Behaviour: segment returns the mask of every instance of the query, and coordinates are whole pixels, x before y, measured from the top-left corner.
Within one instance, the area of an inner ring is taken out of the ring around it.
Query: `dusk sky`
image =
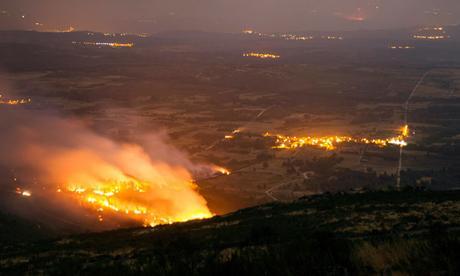
[[[238,32],[245,28],[250,28],[265,32],[321,30],[364,29],[395,28],[419,25],[460,24],[460,0],[454,0],[1,0],[0,5],[0,29],[55,30],[64,29],[71,26],[79,30],[86,30],[120,32],[146,32],[151,33],[168,30],[193,30],[231,32]]]

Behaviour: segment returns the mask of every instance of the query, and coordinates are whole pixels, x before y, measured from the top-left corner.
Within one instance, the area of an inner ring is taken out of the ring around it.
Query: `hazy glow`
[[[35,181],[22,181],[18,184],[25,185],[28,189],[17,188],[16,193],[28,198],[37,191],[42,195],[61,202],[62,208],[70,208],[74,210],[81,208],[93,211],[101,222],[105,214],[131,219],[145,225],[152,225],[205,218],[212,216],[205,199],[199,194],[191,172],[194,165],[181,153],[157,137],[149,136],[145,145],[135,144],[121,144],[99,135],[88,129],[78,121],[58,118],[14,109],[16,110],[3,110],[0,117],[0,130],[2,134],[0,165],[9,168],[19,167],[29,170]],[[221,167],[198,164],[201,170],[205,167],[211,172],[229,174],[229,171]]]
[[[100,0],[96,1],[86,0],[13,0],[0,4],[0,28],[11,29],[67,30],[70,25],[79,30],[86,30],[139,33],[144,32],[151,33],[159,31],[183,29],[210,31],[228,31],[237,32],[244,28],[252,28],[267,32],[358,29],[369,28],[390,28],[423,25],[443,25],[460,23],[460,1],[454,0],[331,0],[324,1],[312,0],[244,0],[222,1],[207,0],[197,1],[171,0]]]

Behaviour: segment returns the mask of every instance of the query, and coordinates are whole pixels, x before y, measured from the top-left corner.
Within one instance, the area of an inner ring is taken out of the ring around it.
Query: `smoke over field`
[[[180,152],[171,146],[166,144],[159,135],[146,135],[140,144],[123,144],[97,134],[84,125],[81,121],[74,119],[64,119],[52,114],[30,111],[9,109],[0,111],[0,131],[1,135],[0,152],[0,166],[20,173],[20,178],[17,182],[16,193],[20,196],[33,198],[37,196],[46,199],[36,202],[53,202],[53,207],[68,211],[63,214],[86,214],[103,223],[110,218],[121,218],[147,225],[152,225],[210,217],[211,213],[204,198],[199,194],[193,181],[192,171],[210,172],[213,168],[203,165],[195,166]]]

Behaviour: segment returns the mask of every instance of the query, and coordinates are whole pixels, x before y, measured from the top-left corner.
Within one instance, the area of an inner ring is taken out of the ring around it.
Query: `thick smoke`
[[[109,213],[113,216],[125,217],[146,224],[153,224],[207,217],[211,215],[204,198],[196,191],[191,172],[195,167],[181,152],[163,142],[160,136],[149,135],[141,139],[143,144],[122,144],[95,133],[78,120],[61,118],[56,115],[46,114],[39,112],[14,109],[2,109],[0,113],[0,167],[21,171],[21,183],[32,192],[32,196],[39,195],[52,201],[60,208],[69,209],[69,213],[74,213],[80,210],[104,210],[104,216]],[[99,215],[100,220],[104,219]],[[197,166],[202,168],[207,166]]]

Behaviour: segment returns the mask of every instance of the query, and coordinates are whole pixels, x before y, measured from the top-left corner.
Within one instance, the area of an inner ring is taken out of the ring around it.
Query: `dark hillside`
[[[291,203],[276,203],[243,210],[224,216],[220,216],[207,220],[149,228],[119,230],[105,233],[74,236],[53,241],[6,246],[1,249],[0,268],[4,273],[87,274],[149,274],[162,275],[179,274],[183,275],[222,274],[273,274],[292,275],[309,274],[334,275],[377,274],[390,272],[417,275],[429,273],[454,275],[459,273],[460,242],[459,238],[460,222],[460,192],[434,192],[406,191],[402,192],[381,192],[357,194],[326,195],[304,198]]]

